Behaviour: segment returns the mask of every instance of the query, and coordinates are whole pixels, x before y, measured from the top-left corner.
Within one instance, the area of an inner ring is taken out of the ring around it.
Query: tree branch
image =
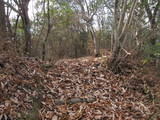
[[[21,15],[21,12],[14,7],[9,3],[8,2],[4,2],[4,4],[11,8],[13,11]]]
[[[159,0],[155,8],[153,15],[153,19],[155,19],[158,11],[160,7],[160,2]]]
[[[120,35],[119,36],[119,41],[121,39],[125,32],[127,30],[131,23],[133,16],[135,8],[137,4],[137,0],[135,1],[134,1],[130,9],[129,15],[127,21],[124,26]]]
[[[144,5],[145,9],[147,13],[147,15],[151,24],[152,24],[152,20],[153,16],[150,8],[149,9],[149,5],[148,0],[141,0],[141,1]]]

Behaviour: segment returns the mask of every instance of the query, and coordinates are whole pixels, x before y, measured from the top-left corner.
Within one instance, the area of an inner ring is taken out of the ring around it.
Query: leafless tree
[[[109,63],[109,65],[110,69],[115,71],[117,69],[120,59],[122,50],[123,51],[125,51],[127,55],[128,53],[124,48],[124,43],[126,42],[127,36],[127,31],[128,31],[130,26],[132,22],[135,9],[136,6],[138,2],[138,0],[126,0],[118,1],[120,0],[115,0],[114,11],[114,17],[113,34],[113,38],[114,42],[113,47],[113,53],[111,57],[111,59]],[[128,11],[127,5],[128,7],[128,3],[131,3],[131,7],[129,9]],[[122,8],[120,8],[120,5],[122,5]]]
[[[8,2],[4,2],[4,3],[19,15],[20,15],[23,23],[24,34],[25,36],[25,41],[24,54],[28,56],[31,56],[32,47],[30,46],[32,46],[31,41],[31,30],[30,32],[31,26],[30,21],[28,13],[28,7],[30,0],[13,0],[16,5],[17,5],[18,9],[16,9],[13,5]]]

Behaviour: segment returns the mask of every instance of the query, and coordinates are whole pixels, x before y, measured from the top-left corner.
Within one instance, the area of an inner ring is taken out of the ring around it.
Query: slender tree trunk
[[[30,0],[22,0],[22,4],[21,2],[20,6],[22,13],[22,17],[21,15],[22,18],[24,30],[25,38],[25,43],[24,54],[28,56],[31,56],[31,50],[32,52],[31,48],[32,50],[31,35],[31,30],[30,32],[31,26],[30,21],[28,13],[28,7]]]
[[[114,39],[114,35],[112,31],[111,35],[111,39],[110,48],[111,52],[113,52],[113,47]]]
[[[10,16],[12,10],[9,9],[9,6],[6,6],[6,24],[8,36],[10,39],[10,40],[14,46],[14,44],[13,40],[14,34],[12,30],[12,26],[10,22],[9,16]],[[6,1],[9,2],[9,0]]]
[[[151,26],[152,36],[150,41],[151,43],[151,45],[155,45],[156,43],[157,35],[156,37],[156,32],[157,26],[155,21],[153,21],[152,23],[151,21]]]
[[[6,27],[6,20],[5,17],[6,19],[5,12],[4,1],[2,0],[0,0],[0,35],[3,39],[6,35],[7,30]]]
[[[15,22],[14,35],[14,43],[16,48],[18,48],[17,43],[17,28],[19,19],[19,15],[17,15],[16,22]]]
[[[5,8],[4,4],[4,0],[0,0],[0,50],[6,51],[8,48],[8,44],[6,44],[7,40],[6,42],[7,38],[6,40],[7,36],[7,32],[6,19]]]
[[[47,13],[48,17],[47,15],[48,23],[48,27],[46,36],[42,46],[42,60],[45,60],[46,54],[46,45],[50,31],[51,27],[50,20],[50,11],[49,7],[50,3],[49,0],[47,2]],[[45,2],[44,3],[45,5]]]
[[[90,31],[92,39],[94,43],[94,53],[95,57],[99,57],[100,56],[100,52],[99,48],[96,37],[96,34],[92,26],[90,30]]]

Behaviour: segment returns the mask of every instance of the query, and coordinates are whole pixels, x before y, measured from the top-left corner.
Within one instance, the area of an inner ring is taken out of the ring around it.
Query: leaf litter
[[[138,72],[139,72],[140,67],[135,64],[129,63],[129,65],[134,66],[133,69],[131,67],[127,68],[127,74],[115,74],[108,70],[106,65],[102,59],[98,59],[93,57],[86,57],[75,59],[70,59],[60,60],[55,63],[50,63],[44,62],[34,58],[28,58],[16,57],[2,54],[0,58],[1,62],[0,73],[0,114],[10,116],[14,120],[125,120],[145,120],[150,118],[154,111],[154,107],[145,89],[145,84],[143,80],[140,76]]]

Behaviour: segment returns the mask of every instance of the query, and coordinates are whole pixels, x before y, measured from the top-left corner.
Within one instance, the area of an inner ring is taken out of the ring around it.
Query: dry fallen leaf
[[[52,120],[58,120],[58,116],[54,115],[52,118]]]
[[[43,68],[45,63],[45,62],[28,59],[17,57],[4,56],[3,58],[8,61],[6,67],[0,70],[0,114],[5,113],[10,114],[15,119],[21,119],[23,116],[25,120],[31,114],[36,114],[42,120],[75,120],[82,119],[86,120],[101,119],[116,119],[114,120],[122,119],[136,119],[143,120],[149,118],[149,117],[155,108],[156,104],[153,105],[152,102],[147,102],[147,95],[143,94],[144,87],[144,83],[141,77],[137,76],[138,71],[134,69],[125,68],[124,65],[126,63],[129,67],[135,66],[133,63],[133,65],[129,62],[124,62],[120,65],[124,68],[124,72],[130,72],[132,73],[115,74],[108,70],[101,59],[96,59],[93,57],[86,57],[75,59],[66,59],[58,61],[53,68]],[[158,87],[154,87],[155,90],[158,90]],[[157,86],[159,85],[157,82]]]

